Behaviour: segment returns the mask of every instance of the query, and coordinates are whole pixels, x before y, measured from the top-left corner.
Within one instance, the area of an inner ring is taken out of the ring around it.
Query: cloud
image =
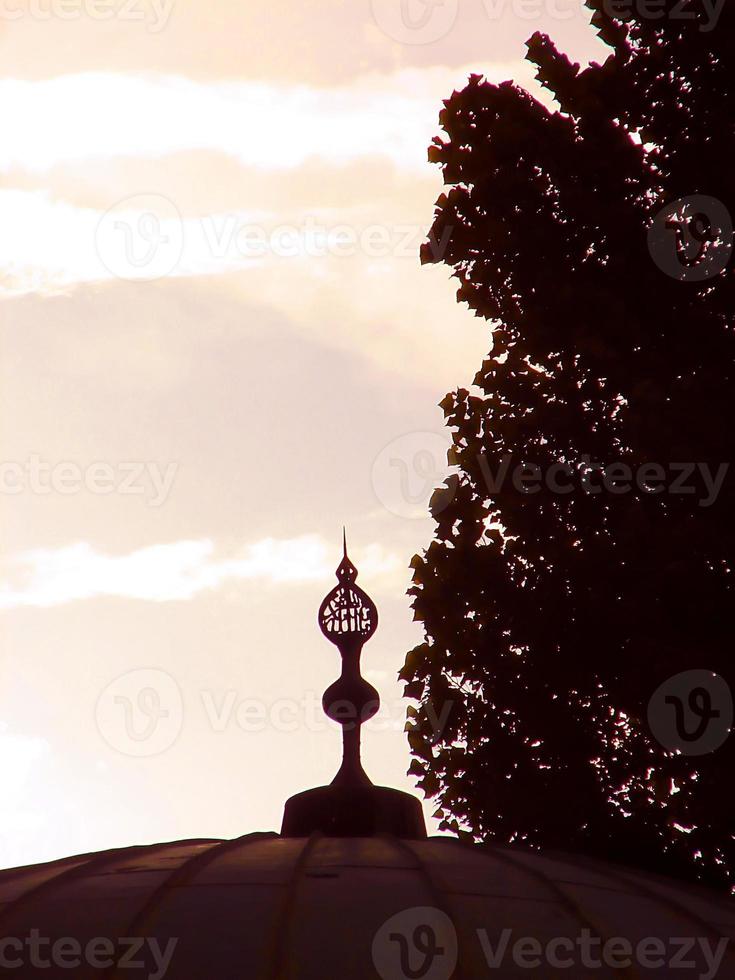
[[[190,600],[203,591],[216,589],[233,580],[249,580],[272,585],[329,579],[334,573],[334,551],[321,537],[312,534],[290,539],[267,538],[246,546],[239,555],[231,558],[217,558],[212,540],[183,541],[146,547],[126,555],[112,556],[99,553],[89,544],[84,542],[56,549],[39,549],[27,552],[4,562],[9,576],[0,585],[0,610],[26,606],[51,607],[79,600],[100,597],[117,597],[159,602]],[[399,559],[378,545],[370,545],[359,554],[360,569],[375,582],[392,576],[399,567]]]
[[[24,844],[47,831],[48,814],[33,799],[35,788],[44,784],[43,780],[47,777],[52,756],[50,741],[43,738],[9,733],[6,724],[0,722],[0,764],[6,780],[6,790],[0,810],[0,865],[6,867],[17,863],[18,843]]]
[[[44,738],[9,733],[7,724],[0,722],[0,764],[8,780],[7,785],[17,793],[25,789],[31,778],[35,773],[38,763],[49,756],[51,749],[50,743]]]
[[[476,68],[469,66],[459,69],[407,69],[392,73],[363,75],[348,85],[330,88],[249,81],[201,83],[183,77],[146,74],[83,73],[39,81],[0,79],[0,171],[16,168],[41,173],[73,161],[122,157],[161,157],[190,150],[217,151],[232,156],[245,166],[288,172],[315,157],[344,165],[363,157],[385,157],[399,168],[414,171],[426,166],[426,147],[435,133],[440,102]],[[487,75],[494,80],[517,76],[530,81],[530,66],[520,60],[487,66]]]
[[[0,175],[0,286],[5,293],[61,292],[76,284],[119,278],[136,281],[274,268],[277,306],[282,302],[284,261],[294,268],[309,289],[344,278],[345,256],[370,279],[381,278],[403,258],[415,262],[430,219],[429,204],[442,187],[438,169],[427,164],[426,148],[437,129],[441,99],[466,80],[469,68],[431,68],[364,74],[350,84],[326,89],[307,85],[248,81],[204,83],[177,76],[83,73],[40,81],[0,80]],[[492,66],[492,78],[530,73],[521,63]]]
[[[484,65],[507,57],[509,51],[523,57],[525,40],[536,31],[549,32],[559,46],[576,61],[604,50],[589,24],[591,13],[579,0],[450,0],[425,6],[430,23],[449,26],[444,12],[450,13],[451,30],[429,31],[434,43],[409,43],[427,36],[409,37],[400,21],[400,0],[362,0],[356,4],[337,0],[314,0],[299,4],[291,0],[271,0],[267,3],[244,3],[240,0],[217,0],[216,5],[197,0],[6,0],[0,26],[0,48],[5,75],[26,78],[48,78],[78,70],[154,71],[180,73],[202,79],[256,78],[306,81],[315,85],[335,84],[356,78],[369,66],[386,71],[402,66],[458,66],[472,60]]]

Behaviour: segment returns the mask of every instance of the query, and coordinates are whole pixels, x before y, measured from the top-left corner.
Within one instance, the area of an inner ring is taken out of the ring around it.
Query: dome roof
[[[50,978],[151,977],[179,980],[241,980],[245,978],[292,978],[300,980],[386,980],[500,977],[634,977],[639,976],[734,977],[735,959],[721,939],[735,935],[735,907],[708,892],[646,874],[560,854],[539,854],[511,847],[467,845],[449,837],[409,840],[389,836],[338,838],[317,834],[297,839],[264,832],[229,841],[195,840],[125,848],[0,873],[0,935],[4,936],[0,946],[3,973],[14,962],[17,976]],[[628,943],[631,968],[624,968],[625,950],[621,943]],[[619,966],[594,964],[604,956]],[[36,961],[30,962],[34,935]]]

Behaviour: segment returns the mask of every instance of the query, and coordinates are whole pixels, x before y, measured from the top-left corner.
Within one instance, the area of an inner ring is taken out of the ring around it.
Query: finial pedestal
[[[281,834],[285,837],[307,837],[315,832],[334,837],[367,837],[383,834],[409,839],[422,839],[427,837],[421,805],[415,797],[395,789],[373,785],[369,782],[364,786],[341,786],[333,784],[308,790],[290,798],[285,805]]]

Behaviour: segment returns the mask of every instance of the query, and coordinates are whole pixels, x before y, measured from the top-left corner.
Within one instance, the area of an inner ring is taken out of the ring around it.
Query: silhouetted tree
[[[409,653],[401,675],[419,708],[409,708],[413,771],[427,795],[435,797],[446,827],[486,838],[578,849],[723,886],[733,873],[735,825],[735,735],[710,755],[686,756],[661,746],[648,727],[646,706],[657,687],[677,672],[700,667],[733,677],[733,481],[729,471],[717,494],[677,464],[707,463],[713,475],[731,459],[735,418],[735,338],[729,213],[735,213],[735,81],[733,5],[725,5],[716,23],[709,3],[667,1],[656,20],[637,15],[634,1],[588,0],[593,23],[612,54],[582,71],[540,33],[528,41],[529,57],[559,108],[555,112],[510,82],[492,86],[476,75],[447,101],[439,119],[447,138],[434,140],[428,158],[441,165],[448,190],[437,202],[432,240],[450,239],[441,259],[425,246],[423,262],[446,261],[460,282],[457,298],[493,324],[492,348],[470,387],[453,391],[440,403],[453,433],[452,475],[431,499],[436,538],[412,563],[414,614],[425,626],[425,641]],[[625,482],[599,472],[614,463],[628,465],[635,478],[627,492]],[[445,728],[437,733],[436,722],[446,701],[454,702]],[[528,464],[522,479],[510,477],[519,462]]]

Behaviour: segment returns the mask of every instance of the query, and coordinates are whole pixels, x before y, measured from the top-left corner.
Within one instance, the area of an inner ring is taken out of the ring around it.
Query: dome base
[[[376,786],[339,786],[331,785],[311,789],[291,797],[285,804],[281,835],[285,837],[307,837],[315,832],[334,837],[369,837],[381,834],[390,834],[398,838],[423,839],[427,837],[422,807],[415,797],[391,788]]]

